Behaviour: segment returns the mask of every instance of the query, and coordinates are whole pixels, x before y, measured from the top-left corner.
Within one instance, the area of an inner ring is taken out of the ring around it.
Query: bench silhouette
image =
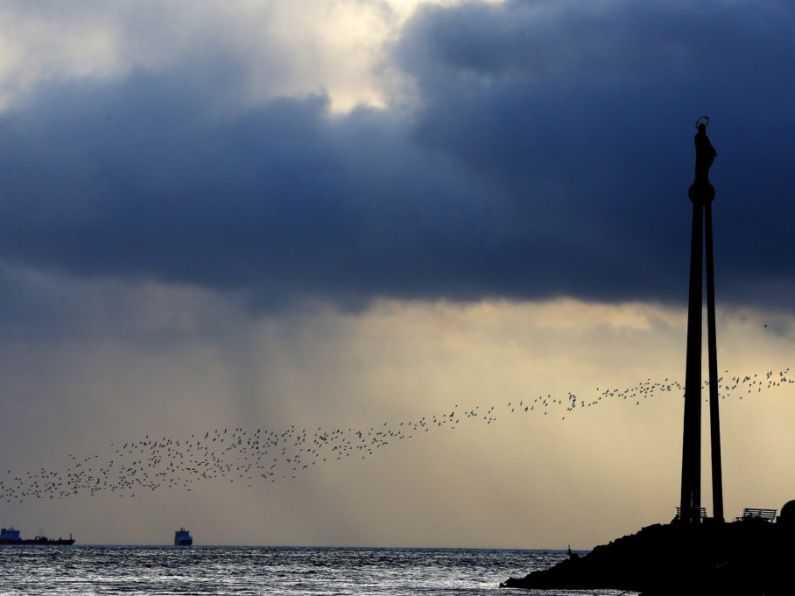
[[[755,520],[760,519],[769,522],[773,522],[776,518],[777,509],[753,508],[745,508],[742,516],[736,518],[737,521]]]

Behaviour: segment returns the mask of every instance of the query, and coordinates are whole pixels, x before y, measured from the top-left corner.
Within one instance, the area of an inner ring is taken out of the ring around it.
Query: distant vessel
[[[19,530],[10,527],[0,529],[0,545],[72,545],[75,541],[70,534],[68,539],[59,538],[57,539],[49,539],[44,536],[37,536],[32,539],[25,539],[21,538]]]
[[[181,527],[180,529],[175,532],[174,543],[175,546],[191,546],[193,543],[193,539],[189,531]]]

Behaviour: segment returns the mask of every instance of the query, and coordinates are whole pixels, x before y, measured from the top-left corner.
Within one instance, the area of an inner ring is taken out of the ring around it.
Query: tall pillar
[[[715,321],[714,270],[711,205],[716,191],[709,181],[708,173],[717,154],[705,133],[709,119],[704,117],[697,121],[695,177],[688,194],[693,205],[690,266],[684,411],[680,520],[683,525],[695,525],[700,523],[701,493],[701,383],[703,254],[704,248],[704,227],[706,223],[707,290],[710,409],[713,497],[713,514],[716,519],[723,521],[722,487]]]
[[[715,292],[711,202],[705,206],[706,279],[707,283],[708,343],[709,395],[710,428],[711,444],[711,463],[713,494],[713,518],[720,523],[724,521],[723,504],[722,473],[719,408],[717,354],[716,347]]]
[[[680,518],[684,525],[699,523],[700,494],[701,394],[702,307],[703,206],[694,199],[693,204],[687,337],[685,393]]]

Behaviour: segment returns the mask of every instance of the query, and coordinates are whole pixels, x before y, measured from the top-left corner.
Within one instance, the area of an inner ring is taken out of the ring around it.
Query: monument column
[[[702,308],[703,208],[697,201],[693,201],[688,315],[687,336],[685,394],[680,518],[683,524],[688,525],[699,522],[700,495],[701,395]]]
[[[724,522],[723,503],[721,450],[719,410],[718,379],[716,344],[715,295],[712,226],[712,215],[711,202],[705,206],[706,278],[707,282],[708,344],[709,399],[711,450],[711,466],[713,490],[713,518],[719,522]]]
[[[694,525],[700,523],[701,494],[701,382],[703,250],[706,239],[706,254],[709,373],[710,414],[713,494],[713,515],[716,520],[723,521],[722,485],[715,318],[714,266],[711,204],[715,195],[715,188],[709,183],[708,172],[717,154],[705,133],[709,118],[703,117],[697,121],[695,178],[688,194],[693,206],[688,313],[682,469],[680,517],[682,525]]]

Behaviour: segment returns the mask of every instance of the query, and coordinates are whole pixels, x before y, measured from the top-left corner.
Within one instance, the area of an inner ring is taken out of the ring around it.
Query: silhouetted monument
[[[714,266],[711,205],[716,192],[708,179],[709,170],[717,154],[706,133],[709,118],[703,116],[697,123],[697,132],[695,136],[695,179],[689,190],[689,197],[693,205],[688,315],[683,444],[680,521],[686,525],[700,524],[701,429],[701,384],[703,251],[706,244],[709,392],[713,495],[713,518],[722,522],[724,517],[723,510],[717,366],[715,317]]]
[[[697,594],[705,596],[789,596],[795,593],[795,574],[791,565],[795,557],[795,500],[785,503],[777,520],[775,509],[745,508],[742,516],[724,523],[722,489],[715,320],[714,271],[711,206],[715,193],[707,175],[717,154],[706,135],[708,120],[705,116],[697,122],[695,179],[688,192],[693,208],[686,370],[681,505],[679,518],[665,524],[652,524],[635,533],[598,546],[583,556],[575,556],[571,551],[554,566],[502,582],[500,587],[542,590],[585,590],[606,589],[640,591],[643,596],[668,596],[672,594]],[[705,246],[707,291],[710,410],[714,512],[712,523],[703,523],[700,499],[700,461],[702,310],[702,278]]]

